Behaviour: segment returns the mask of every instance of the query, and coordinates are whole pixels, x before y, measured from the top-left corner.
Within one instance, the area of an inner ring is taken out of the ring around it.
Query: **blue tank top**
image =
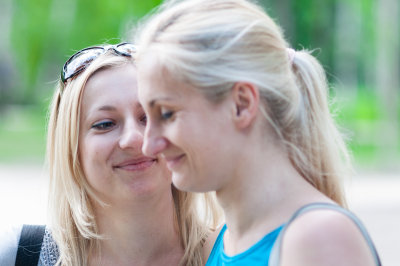
[[[263,237],[262,239],[245,251],[239,254],[233,256],[229,256],[224,252],[223,239],[224,234],[227,228],[225,224],[219,234],[214,244],[213,248],[206,264],[206,266],[239,266],[258,265],[262,265],[267,266],[272,248],[279,234],[283,227],[283,225],[274,230]]]

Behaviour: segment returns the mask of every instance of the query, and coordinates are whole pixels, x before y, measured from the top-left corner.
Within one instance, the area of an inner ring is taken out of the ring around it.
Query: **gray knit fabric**
[[[50,231],[46,228],[41,250],[38,266],[51,266],[55,265],[59,257],[59,252],[57,244],[56,244],[51,235]]]

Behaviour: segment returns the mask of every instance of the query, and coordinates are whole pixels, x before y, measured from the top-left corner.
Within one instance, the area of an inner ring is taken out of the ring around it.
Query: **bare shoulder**
[[[309,266],[318,265],[344,265],[361,266],[375,265],[373,257],[368,245],[359,229],[351,219],[342,213],[332,210],[315,210],[304,214],[298,217],[288,228],[283,239],[282,250],[282,265],[305,265]]]
[[[223,227],[223,225],[221,225],[215,230],[210,232],[205,240],[203,247],[203,261],[206,262],[211,253],[214,246],[214,244],[220,232]]]

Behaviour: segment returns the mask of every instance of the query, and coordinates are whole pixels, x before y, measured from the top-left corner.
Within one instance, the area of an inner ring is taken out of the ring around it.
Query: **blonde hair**
[[[102,238],[98,231],[93,206],[93,201],[104,204],[96,195],[86,180],[79,157],[78,146],[79,126],[82,95],[87,81],[95,73],[101,69],[117,67],[127,64],[133,64],[132,58],[121,56],[117,56],[109,51],[93,61],[89,67],[65,85],[60,81],[54,94],[50,108],[48,127],[47,154],[47,161],[49,168],[50,183],[49,192],[49,213],[52,236],[57,244],[59,253],[58,265],[66,265],[83,266],[88,264],[88,253],[100,251],[100,242]],[[219,220],[219,210],[212,194],[202,195],[178,191],[171,185],[180,237],[185,252],[182,262],[192,265],[202,265],[201,254],[202,242],[209,230],[216,227]],[[198,210],[198,202],[203,203],[204,217],[200,217]]]
[[[330,113],[328,101],[328,87],[324,70],[318,61],[307,50],[297,51],[294,57],[288,53],[288,45],[279,26],[257,5],[245,0],[188,0],[186,1],[169,1],[139,29],[138,38],[139,47],[138,62],[146,54],[151,52],[157,59],[161,66],[182,81],[200,89],[211,100],[217,102],[225,96],[237,81],[250,82],[258,87],[261,99],[260,110],[274,130],[283,145],[292,164],[303,177],[317,189],[342,206],[346,205],[343,191],[339,179],[348,173],[350,168],[348,151]]]

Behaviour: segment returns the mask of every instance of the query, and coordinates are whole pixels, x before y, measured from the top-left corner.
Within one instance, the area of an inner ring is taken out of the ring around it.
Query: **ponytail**
[[[148,53],[156,54],[162,66],[203,93],[207,98],[214,102],[225,97],[237,81],[245,81],[254,84],[259,90],[260,100],[260,111],[272,128],[278,140],[282,142],[293,165],[306,180],[320,191],[342,206],[346,205],[339,179],[347,173],[349,157],[343,140],[337,129],[329,111],[327,82],[323,68],[309,52],[286,49],[287,45],[280,27],[257,5],[245,0],[209,1],[183,1],[155,17],[148,26],[141,30],[138,59]]]
[[[316,58],[308,51],[303,50],[295,53],[291,61],[292,65],[292,69],[295,79],[296,86],[300,91],[300,103],[298,107],[298,111],[297,128],[290,134],[283,133],[288,149],[290,158],[293,164],[303,177],[321,192],[342,206],[346,206],[343,189],[341,186],[340,177],[347,175],[350,169],[349,156],[346,146],[342,137],[337,128],[330,112],[328,100],[329,97],[328,86],[325,73],[323,68]]]

